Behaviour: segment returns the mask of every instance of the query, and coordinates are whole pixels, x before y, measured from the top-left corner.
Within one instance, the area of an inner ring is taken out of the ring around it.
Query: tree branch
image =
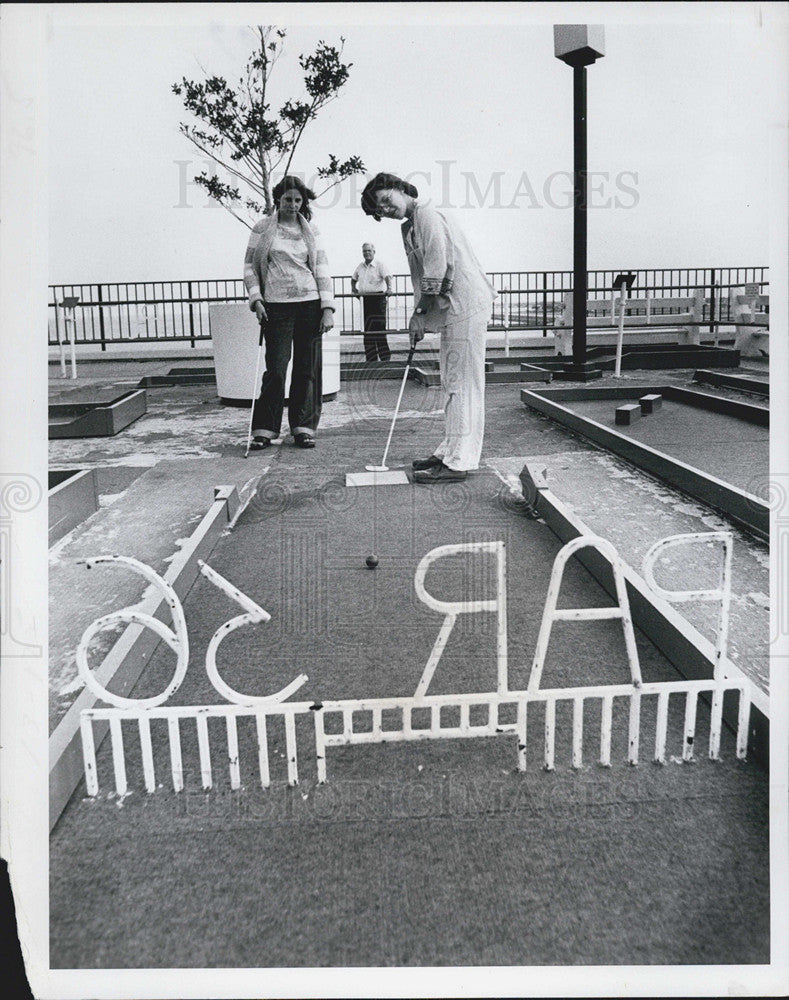
[[[213,161],[221,166],[234,176],[262,194],[265,193],[262,184],[259,191],[257,185],[252,182],[242,173],[222,160],[211,151],[203,146],[189,133],[182,132],[196,147]]]

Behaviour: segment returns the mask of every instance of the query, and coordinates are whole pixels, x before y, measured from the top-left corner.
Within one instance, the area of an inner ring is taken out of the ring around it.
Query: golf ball
[[[375,569],[378,565],[379,560],[373,553],[366,558],[366,564],[369,569]]]

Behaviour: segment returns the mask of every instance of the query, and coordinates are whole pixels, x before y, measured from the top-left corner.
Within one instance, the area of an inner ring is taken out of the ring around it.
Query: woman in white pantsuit
[[[362,197],[363,212],[379,221],[382,217],[403,220],[402,233],[417,305],[408,327],[412,346],[423,339],[426,330],[440,333],[440,368],[445,410],[445,436],[431,456],[412,462],[415,482],[426,483],[459,481],[478,468],[484,433],[485,344],[492,302],[496,295],[463,232],[451,218],[419,198],[417,188],[393,174],[379,173],[365,187]]]

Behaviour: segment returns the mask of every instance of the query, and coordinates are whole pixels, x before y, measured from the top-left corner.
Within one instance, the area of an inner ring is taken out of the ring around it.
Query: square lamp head
[[[591,64],[604,55],[604,29],[602,25],[554,25],[554,53],[557,58],[572,66],[583,66]]]

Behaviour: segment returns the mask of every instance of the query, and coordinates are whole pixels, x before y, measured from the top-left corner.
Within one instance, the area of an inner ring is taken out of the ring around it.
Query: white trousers
[[[450,468],[457,471],[470,471],[478,468],[484,433],[485,354],[487,326],[490,311],[487,309],[440,329],[440,369],[445,415],[445,438],[433,452]]]

